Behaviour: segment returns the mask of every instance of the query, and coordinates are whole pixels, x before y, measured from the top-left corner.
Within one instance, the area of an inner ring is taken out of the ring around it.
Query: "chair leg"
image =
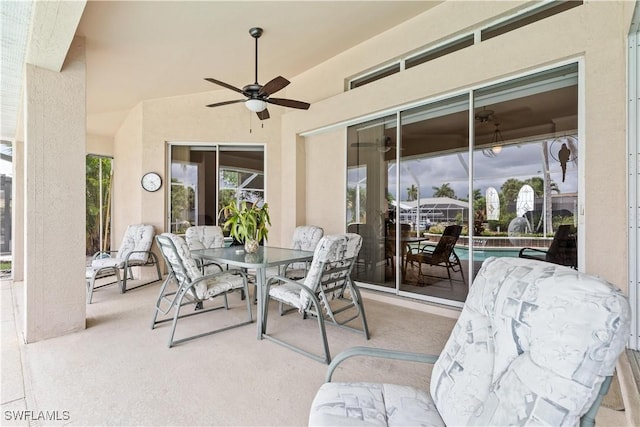
[[[350,287],[350,293],[353,295],[352,298],[361,317],[363,326],[363,332],[365,336],[366,340],[370,340],[370,336],[366,319],[366,316],[360,292],[358,288],[352,284]]]
[[[167,276],[161,287],[158,297],[156,301],[154,312],[152,320],[151,329],[154,329],[156,324],[158,312],[162,311],[161,310],[160,306],[163,299],[165,295],[165,291],[168,285],[173,278],[173,272],[170,272]]]

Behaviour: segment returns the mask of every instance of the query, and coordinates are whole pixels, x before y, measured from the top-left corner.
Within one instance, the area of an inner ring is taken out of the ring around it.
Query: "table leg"
[[[261,340],[264,332],[264,318],[266,295],[265,296],[266,286],[266,268],[256,268],[256,284],[257,306],[257,339]]]

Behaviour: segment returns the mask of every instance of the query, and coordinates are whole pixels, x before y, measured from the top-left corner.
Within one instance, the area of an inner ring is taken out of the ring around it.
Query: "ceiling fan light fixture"
[[[260,99],[249,99],[245,101],[245,106],[251,111],[256,112],[260,112],[264,111],[267,107],[267,103],[264,101]]]

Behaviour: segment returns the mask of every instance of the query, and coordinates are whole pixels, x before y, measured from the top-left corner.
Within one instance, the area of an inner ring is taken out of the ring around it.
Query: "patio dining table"
[[[195,250],[191,251],[193,257],[218,263],[246,269],[256,269],[257,319],[257,338],[262,340],[263,326],[263,321],[266,297],[265,293],[266,289],[266,275],[267,268],[280,266],[296,262],[305,262],[313,259],[313,252],[309,251],[275,247],[264,246],[260,246],[257,252],[252,254],[246,253],[241,246],[226,247]]]

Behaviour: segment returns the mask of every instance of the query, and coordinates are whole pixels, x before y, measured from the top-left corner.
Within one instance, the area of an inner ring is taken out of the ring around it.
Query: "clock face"
[[[159,190],[162,184],[162,180],[159,174],[153,172],[149,172],[142,177],[141,184],[144,190],[152,192]]]

